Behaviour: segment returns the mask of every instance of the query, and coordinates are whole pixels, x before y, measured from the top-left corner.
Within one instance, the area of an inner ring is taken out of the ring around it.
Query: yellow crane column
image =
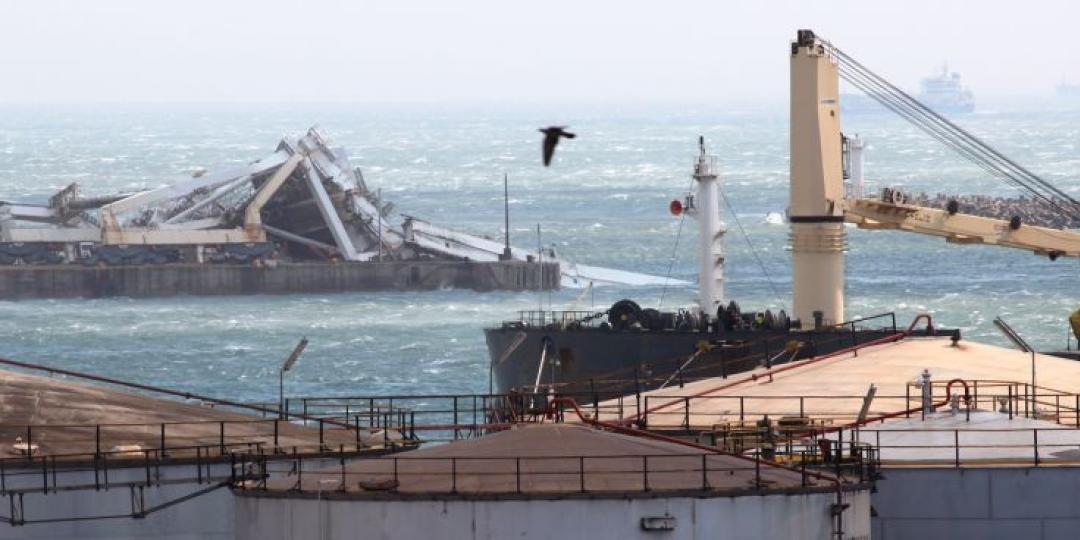
[[[813,328],[818,320],[825,325],[844,321],[844,259],[845,239],[843,205],[844,199],[839,100],[839,69],[825,45],[809,30],[800,30],[791,50],[790,79],[791,88],[790,103],[790,202],[789,215],[793,268],[793,315],[801,320],[803,329]]]

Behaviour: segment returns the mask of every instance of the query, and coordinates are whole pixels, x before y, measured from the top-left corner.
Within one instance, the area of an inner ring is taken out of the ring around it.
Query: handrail
[[[917,324],[921,320],[925,320],[927,324],[926,331],[928,334],[932,334],[934,332],[934,328],[932,318],[930,314],[924,313],[920,313],[922,314],[917,314],[915,318],[914,318],[906,331],[906,334],[911,335],[914,330]]]
[[[372,396],[326,396],[318,398],[292,398],[289,403],[304,403],[308,415],[348,418],[350,423],[370,419],[362,425],[371,429],[399,429],[416,439],[416,434],[423,432],[425,441],[454,440],[508,428],[516,423],[537,421],[551,397],[570,397],[580,404],[587,401],[592,417],[618,421],[627,409],[634,410],[625,400],[635,400],[634,396],[617,396],[599,401],[595,392],[541,393],[400,395]],[[865,395],[708,395],[691,398],[673,391],[644,396],[644,408],[653,412],[642,420],[648,427],[692,430],[691,416],[698,429],[706,429],[711,423],[741,420],[767,414],[771,416],[811,416],[819,420],[845,423],[856,418],[856,411],[832,407],[830,403],[840,404],[864,399]],[[973,406],[997,407],[998,400],[1008,399],[1009,409],[1019,414],[1025,404],[1033,404],[1060,424],[1080,426],[1080,395],[1052,389],[1033,391],[1015,389],[1021,383],[993,380],[968,380],[967,399],[974,400]],[[878,394],[874,403],[896,402],[911,403],[914,394]],[[736,403],[735,410],[698,410],[699,406],[725,402]],[[933,381],[935,400],[941,399],[948,381]],[[660,410],[652,405],[671,401],[671,406]],[[883,414],[901,407],[891,406],[880,410]],[[378,411],[389,409],[396,411],[388,417]],[[676,416],[680,424],[663,421]],[[766,409],[755,409],[755,404],[765,404]],[[871,410],[872,418],[878,418],[878,412]]]
[[[547,413],[552,419],[561,415],[561,407],[572,408],[583,423],[636,437],[664,441],[697,451],[688,453],[653,454],[595,455],[559,454],[547,456],[395,456],[364,462],[384,466],[388,471],[376,470],[349,471],[343,459],[338,468],[322,468],[316,471],[304,470],[304,459],[297,458],[289,471],[296,479],[291,488],[277,488],[304,491],[304,475],[326,478],[340,479],[337,490],[348,491],[348,479],[358,477],[388,477],[380,489],[397,489],[401,478],[412,475],[446,477],[450,484],[449,489],[440,489],[429,485],[423,491],[435,493],[446,492],[457,494],[472,490],[458,490],[457,479],[460,473],[457,463],[495,462],[515,464],[513,471],[503,472],[488,468],[478,471],[469,471],[469,475],[504,477],[509,474],[514,480],[511,491],[523,494],[522,477],[550,475],[577,475],[576,489],[567,489],[558,491],[588,493],[586,479],[591,475],[631,474],[642,476],[642,492],[654,491],[649,482],[649,473],[662,474],[694,472],[702,474],[701,489],[712,489],[707,473],[718,471],[752,471],[754,476],[754,488],[759,490],[766,486],[761,477],[763,468],[796,473],[803,488],[811,486],[810,479],[821,481],[834,488],[839,497],[845,484],[842,478],[805,468],[807,453],[803,452],[803,467],[799,468],[787,466],[764,459],[759,451],[750,456],[726,452],[720,449],[591,419],[584,415],[575,401],[567,398],[556,398],[548,404]],[[580,465],[563,470],[522,471],[521,463],[533,461],[568,461],[575,461]],[[641,468],[628,469],[605,467],[599,471],[590,471],[585,466],[586,461],[601,460],[632,460],[641,459]],[[687,458],[700,459],[702,467],[666,468],[650,469],[649,459],[655,464],[663,460],[686,460]],[[240,455],[237,464],[243,471],[248,470],[250,463],[263,472],[262,479],[270,476],[262,457]],[[403,470],[402,464],[430,462],[448,463],[450,471],[425,470],[410,472]],[[709,468],[709,456],[723,456],[744,464]],[[236,489],[268,490],[265,480],[253,482],[244,481],[234,485]],[[694,489],[693,485],[670,489]],[[860,462],[860,482],[864,479]]]
[[[691,399],[703,397],[716,392],[739,385],[751,382],[755,382],[762,378],[767,378],[771,380],[774,375],[791,370],[808,366],[844,354],[859,350],[866,347],[890,343],[903,339],[908,334],[901,332],[896,334],[877,339],[798,362],[786,364],[776,368],[769,369],[762,373],[751,375],[683,397]],[[624,418],[623,422],[634,422],[649,414],[676,405],[675,401],[659,405],[655,408],[635,412],[630,419]]]
[[[8,365],[30,370],[42,371],[52,374],[58,374],[86,380],[105,383],[155,393],[168,395],[185,399],[193,399],[241,409],[252,410],[264,413],[278,414],[279,411],[240,402],[211,397],[193,393],[174,390],[162,387],[133,382],[76,371],[19,361],[0,357],[0,364]],[[317,418],[311,418],[298,414],[291,415],[306,420],[320,420]],[[349,425],[335,422],[328,422],[344,427],[349,427]]]
[[[619,486],[617,492],[641,492],[698,490],[739,491],[746,489],[741,484],[725,485],[710,478],[710,473],[745,473],[753,476],[753,489],[768,489],[762,478],[762,465],[767,469],[774,466],[758,456],[745,465],[716,464],[714,458],[722,456],[714,452],[690,453],[641,453],[610,455],[571,454],[544,456],[420,456],[410,457],[394,456],[368,461],[368,465],[379,464],[366,470],[349,470],[344,460],[338,467],[327,467],[317,461],[315,470],[303,469],[306,460],[295,460],[288,470],[272,471],[256,456],[242,456],[236,465],[243,470],[253,464],[262,472],[256,482],[248,478],[233,485],[237,490],[305,492],[304,476],[316,478],[320,491],[326,491],[322,484],[330,478],[338,492],[350,492],[350,480],[361,478],[380,486],[380,490],[391,490],[411,495],[422,493],[446,493],[466,495],[472,493],[533,493],[535,489],[522,483],[531,479],[560,479],[564,484],[553,490],[551,485],[545,485],[541,492],[562,494],[603,492],[610,493],[613,489],[610,485],[602,489],[590,489],[588,480],[592,478],[640,480],[636,486]],[[461,476],[500,480],[493,485],[464,487],[458,482]],[[288,484],[280,483],[271,489],[265,480],[273,473],[285,473],[295,476],[296,480]],[[813,488],[810,478],[815,477],[814,471],[798,469],[799,477],[792,482],[803,488]],[[678,484],[665,486],[655,479],[690,473],[680,478]],[[401,486],[404,479],[423,477],[421,485]],[[539,470],[522,466],[537,463],[552,464]],[[586,466],[601,461],[606,465],[598,470]],[[409,467],[439,464],[439,469]],[[790,489],[796,486],[778,486],[778,489]],[[463,471],[461,465],[475,465]],[[558,464],[566,465],[562,468],[550,466]],[[477,464],[489,466],[477,469]],[[368,491],[363,486],[357,492]]]
[[[555,405],[569,405],[573,410],[581,422],[598,427],[602,427],[619,433],[662,441],[707,451],[713,453],[725,455],[740,459],[749,460],[746,456],[725,452],[715,447],[694,443],[681,439],[647,431],[630,428],[614,423],[601,421],[587,417],[582,412],[576,401],[568,398],[555,398],[549,403],[548,410],[549,417],[553,417],[556,412]],[[807,472],[816,478],[834,483],[839,492],[842,483],[839,478],[817,473]],[[770,466],[795,472],[803,472],[797,469],[770,462]],[[758,459],[750,461],[761,461]]]
[[[921,404],[920,406],[884,414],[859,420],[843,425],[824,428],[820,432],[825,433],[864,426],[872,422],[880,422],[903,415],[907,415],[914,412],[923,410]],[[932,405],[934,409],[948,404],[951,400],[951,390],[954,383],[960,383],[964,386],[965,392],[965,401],[970,408],[971,401],[967,383],[961,379],[956,378],[949,381],[946,386],[946,397],[941,401]]]
[[[145,450],[167,452],[185,448],[184,443],[192,441],[213,441],[205,445],[223,449],[234,444],[256,444],[280,448],[283,442],[296,441],[310,441],[310,445],[322,447],[329,443],[354,442],[351,433],[355,433],[355,446],[369,448],[380,446],[374,438],[360,438],[361,428],[355,427],[348,430],[327,430],[324,419],[320,419],[317,427],[307,428],[276,418],[237,420],[203,420],[142,423],[60,424],[0,424],[0,434],[18,438],[11,449],[26,455],[10,459],[26,460],[42,456],[54,457],[68,455],[101,455],[106,453],[105,448],[111,445],[139,446],[122,452],[141,451]],[[382,447],[413,440],[416,429],[410,425],[395,426],[401,436],[391,439],[387,426],[382,427]],[[49,448],[84,448],[93,448],[93,452],[77,452],[57,453],[45,450]],[[116,428],[125,429],[119,433],[109,433]],[[282,427],[296,428],[285,432]],[[237,430],[245,427],[258,429]]]
[[[219,448],[217,444],[176,447],[166,452],[159,449],[128,450],[93,453],[77,453],[19,458],[0,458],[0,495],[10,499],[10,513],[0,516],[0,522],[19,525],[125,518],[144,518],[150,514],[214,491],[253,478],[252,471],[236,467],[238,456],[258,455],[263,462],[293,460],[300,456],[309,459],[321,459],[329,455],[340,457],[358,455],[362,450],[341,446],[339,450],[329,451],[320,445],[314,452],[300,454],[301,447],[292,447],[292,453],[265,453],[259,443],[238,443]],[[53,513],[42,519],[26,519],[25,505],[32,501],[49,500],[27,497],[23,495],[108,491],[117,488],[129,488],[132,492],[132,512],[127,514],[67,515]],[[175,487],[194,484],[198,489],[181,495],[169,490],[161,497],[155,497],[154,506],[147,506],[141,492],[147,488]],[[170,467],[168,475],[159,474],[161,467]]]
[[[864,348],[899,341],[912,335],[914,328],[919,320],[926,320],[928,324],[928,332],[932,331],[932,320],[929,314],[918,314],[906,331],[901,331],[894,334],[841,349],[798,362],[789,363],[776,368],[767,369],[764,373],[753,373],[746,377],[687,396],[681,397],[691,399],[705,396],[712,393],[745,383],[754,382],[766,377],[771,381],[774,375],[790,370],[802,368],[838,356],[858,351]],[[677,401],[658,405],[655,409],[637,410],[629,419],[623,418],[623,422],[634,422],[639,421],[648,414],[676,405]]]

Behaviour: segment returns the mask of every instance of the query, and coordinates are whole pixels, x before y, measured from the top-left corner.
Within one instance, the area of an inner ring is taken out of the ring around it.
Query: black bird
[[[545,136],[543,142],[543,162],[544,166],[549,166],[553,156],[555,148],[562,136],[571,139],[576,137],[576,134],[565,131],[566,126],[552,126],[545,128],[539,129]]]

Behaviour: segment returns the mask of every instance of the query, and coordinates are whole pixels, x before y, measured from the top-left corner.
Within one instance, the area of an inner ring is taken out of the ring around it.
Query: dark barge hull
[[[541,352],[546,347],[549,352],[540,377],[540,387],[545,390],[551,386],[559,393],[604,399],[657,388],[674,375],[669,386],[709,377],[725,377],[762,366],[794,361],[832,352],[899,333],[894,324],[879,328],[837,327],[811,331],[767,330],[741,330],[721,332],[619,330],[587,327],[574,329],[510,324],[484,330],[490,356],[494,391],[500,393],[515,391],[532,392],[540,370]],[[679,369],[704,341],[712,342],[714,348],[702,353],[680,373]],[[937,334],[954,332],[938,330]]]
[[[0,266],[0,300],[59,298],[141,297],[166,297],[180,295],[231,295],[350,292],[355,291],[465,289],[480,290],[530,290],[558,288],[560,275],[557,263],[536,264],[517,261],[477,262],[443,260],[417,261],[279,263],[275,265],[170,263],[132,266],[34,265]]]

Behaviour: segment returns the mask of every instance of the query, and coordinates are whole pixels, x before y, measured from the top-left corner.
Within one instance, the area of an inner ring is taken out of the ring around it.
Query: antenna
[[[1033,402],[1037,402],[1036,395],[1037,395],[1036,386],[1036,351],[1007,323],[999,316],[994,319],[993,323],[1003,335],[1022,351],[1031,353],[1031,394]],[[1033,416],[1038,413],[1032,412]]]
[[[502,256],[502,260],[511,260],[511,253],[509,235],[509,214],[508,191],[508,175],[504,171],[504,215],[505,237],[504,250]]]
[[[378,245],[379,243],[378,261],[382,263],[383,257],[383,248],[382,225],[382,218],[383,216],[382,209],[377,206],[376,209],[376,216],[378,227]],[[378,205],[382,205],[381,192],[381,186],[377,192],[377,201]]]
[[[538,222],[536,229],[537,234],[538,258],[540,280],[538,284],[539,309],[541,318],[543,316],[543,291],[544,281],[543,250],[541,236],[541,227]]]
[[[1034,352],[1034,348],[1029,345],[1014,329],[999,316],[993,320],[993,324],[1019,349],[1024,352]]]
[[[287,418],[287,413],[285,405],[283,381],[285,373],[293,367],[308,344],[308,340],[305,335],[300,341],[289,356],[282,365],[279,372],[279,415],[282,419]]]

